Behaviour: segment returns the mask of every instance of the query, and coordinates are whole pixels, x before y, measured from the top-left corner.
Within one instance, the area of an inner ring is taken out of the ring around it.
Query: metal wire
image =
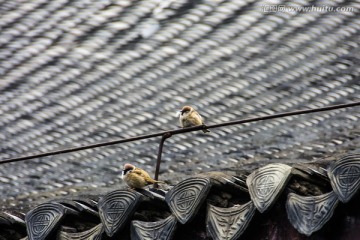
[[[234,125],[260,121],[290,116],[319,112],[351,107],[360,106],[360,101],[355,102],[344,104],[334,105],[326,107],[311,109],[299,110],[281,113],[277,114],[267,115],[259,117],[250,118],[239,120],[226,122],[218,124],[210,125],[204,126],[206,125],[192,127],[173,130],[160,132],[146,135],[142,135],[135,137],[117,140],[110,141],[78,147],[54,151],[32,155],[18,157],[7,159],[0,161],[0,165],[7,163],[23,161],[48,156],[61,154],[95,148],[129,142],[152,138],[167,135],[173,135],[196,131],[201,130],[228,126],[230,125]]]

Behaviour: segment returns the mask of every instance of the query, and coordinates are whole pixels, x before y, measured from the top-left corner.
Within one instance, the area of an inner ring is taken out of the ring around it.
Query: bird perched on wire
[[[202,118],[198,112],[191,107],[189,106],[184,106],[177,114],[179,117],[180,126],[183,128],[196,126],[205,125]],[[204,127],[203,132],[206,133],[207,133],[211,131],[205,128]]]
[[[141,169],[134,166],[135,165],[129,164],[128,163],[124,165],[122,173],[122,178],[129,187],[135,189],[140,189],[148,185],[156,183],[163,183],[165,182],[157,181],[151,178],[147,172]]]

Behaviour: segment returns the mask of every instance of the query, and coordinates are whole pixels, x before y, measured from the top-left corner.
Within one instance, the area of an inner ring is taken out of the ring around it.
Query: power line
[[[14,158],[7,159],[0,161],[0,164],[3,164],[13,162],[23,161],[36,158],[67,153],[89,149],[112,145],[128,142],[136,141],[151,138],[168,135],[172,136],[173,135],[202,130],[206,128],[208,129],[228,126],[230,125],[234,125],[260,121],[290,116],[299,115],[332,110],[351,107],[360,106],[360,101],[355,102],[344,104],[334,105],[325,107],[312,109],[298,110],[276,114],[269,115],[258,117],[250,118],[239,120],[231,121],[218,124],[198,126],[186,128],[167,131],[160,132],[146,135],[142,135],[135,137],[123,139],[110,141],[78,147],[54,151],[27,156],[23,156]]]

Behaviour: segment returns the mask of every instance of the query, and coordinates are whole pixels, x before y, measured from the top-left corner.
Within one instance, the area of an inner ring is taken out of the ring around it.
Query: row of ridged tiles
[[[349,222],[345,230],[340,227],[330,230],[328,226],[346,221],[348,210],[340,215],[335,213],[344,210],[344,206],[349,205],[352,212],[351,219],[359,218],[357,209],[354,209],[360,185],[359,177],[360,155],[353,152],[327,161],[288,165],[280,163],[268,164],[242,176],[233,176],[220,172],[211,172],[184,179],[173,186],[161,185],[160,189],[139,190],[127,189],[118,189],[109,191],[104,194],[80,196],[53,200],[30,207],[25,214],[23,210],[4,210],[0,214],[0,236],[4,237],[12,231],[12,236],[6,239],[28,239],[32,240],[45,239],[109,239],[180,239],[183,235],[193,239],[224,239],[255,238],[267,233],[266,227],[273,225],[279,230],[272,236],[277,238],[282,236],[303,238],[311,235],[316,239],[329,236],[336,237],[356,236],[356,221]],[[281,219],[282,226],[276,225],[283,214],[288,220]],[[192,233],[195,227],[197,234]],[[327,223],[334,217],[332,223]],[[253,224],[260,225],[254,228]],[[265,218],[270,218],[266,223]]]

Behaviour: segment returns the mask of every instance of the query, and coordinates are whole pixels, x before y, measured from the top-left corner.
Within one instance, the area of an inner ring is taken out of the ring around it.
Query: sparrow
[[[139,168],[138,168],[131,164],[128,163],[124,165],[122,173],[122,178],[129,187],[135,189],[140,189],[148,185],[156,183],[163,183],[165,182],[157,181],[151,178],[147,172]]]
[[[205,125],[200,114],[191,107],[189,106],[184,106],[177,114],[179,117],[180,126],[183,128],[197,126],[201,125]],[[203,129],[203,133],[207,133],[211,131],[207,129]]]

